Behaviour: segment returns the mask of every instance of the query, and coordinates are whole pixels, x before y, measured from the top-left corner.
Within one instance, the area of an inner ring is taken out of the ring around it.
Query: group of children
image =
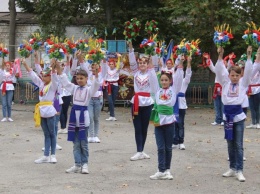
[[[73,142],[74,165],[65,171],[68,173],[77,172],[88,174],[88,142],[101,142],[98,137],[99,123],[99,118],[102,102],[102,88],[105,87],[108,97],[110,116],[106,121],[116,121],[114,107],[118,91],[119,70],[122,66],[119,53],[117,61],[111,60],[90,63],[84,60],[80,50],[74,54],[71,70],[69,65],[52,59],[50,66],[38,71],[38,75],[27,65],[25,59],[21,61],[32,80],[39,88],[39,102],[35,108],[34,118],[36,126],[41,125],[44,135],[44,156],[36,160],[35,163],[57,162],[55,154],[57,144],[58,118],[65,120],[70,100],[65,97],[72,95],[73,103],[69,119],[68,131],[66,131],[66,120],[61,127],[62,134],[68,132],[68,140]],[[143,56],[137,59],[131,43],[129,43],[129,56],[130,68],[134,76],[134,95],[131,101],[132,105],[132,113],[137,153],[130,157],[131,161],[151,158],[144,151],[149,122],[153,123],[155,127],[155,135],[158,153],[158,171],[149,178],[155,180],[169,180],[174,179],[170,171],[173,148],[185,149],[184,142],[184,120],[187,107],[185,95],[191,76],[191,64],[192,58],[180,54],[174,63],[170,58],[165,62],[156,56]],[[239,181],[245,181],[243,174],[243,138],[245,115],[242,105],[247,98],[247,92],[253,72],[259,72],[260,50],[258,49],[255,63],[251,60],[252,46],[247,48],[247,58],[242,78],[242,68],[238,66],[231,66],[226,68],[223,58],[224,48],[218,48],[219,57],[215,67],[208,57],[211,69],[216,73],[216,83],[214,95],[216,103],[223,103],[223,120],[221,110],[217,110],[218,114],[214,123],[224,125],[225,137],[227,141],[230,164],[230,169],[222,176],[227,177],[236,175]],[[183,64],[187,59],[187,65],[184,78]],[[69,102],[63,109],[62,101]],[[156,67],[160,67],[160,74],[155,71]],[[75,83],[70,82],[73,75],[75,79]],[[1,86],[8,84],[8,79]],[[36,67],[40,68],[36,59]],[[63,110],[65,109],[64,113],[60,114]]]

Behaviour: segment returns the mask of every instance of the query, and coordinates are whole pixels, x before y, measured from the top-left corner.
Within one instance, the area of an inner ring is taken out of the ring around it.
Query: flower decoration
[[[133,40],[135,40],[136,37],[139,36],[140,28],[141,30],[141,25],[140,21],[137,20],[137,18],[133,18],[133,19],[130,20],[132,21],[128,21],[124,23],[124,27],[125,26],[123,34],[125,35],[125,39],[130,42]]]
[[[147,55],[148,55],[152,56],[156,54],[157,52],[156,53],[157,49],[155,48],[156,46],[156,41],[155,43],[156,37],[158,35],[154,35],[153,37],[149,39],[145,39],[141,42],[140,47],[140,48],[144,48],[146,56]]]
[[[145,31],[148,35],[157,34],[159,30],[158,26],[157,28],[158,22],[154,20],[150,20],[152,21],[147,21],[145,25]]]
[[[56,43],[52,45],[51,44],[49,51],[48,49],[48,53],[46,54],[48,54],[50,59],[54,58],[60,60],[64,59],[65,55],[67,52],[67,51],[64,45],[60,43]]]
[[[65,46],[65,47],[68,53],[72,55],[77,51],[76,44],[74,43],[70,40],[65,40],[65,44],[64,42]]]
[[[175,55],[175,57],[178,55],[185,54],[183,55],[190,56],[197,55],[201,55],[201,50],[200,52],[199,45],[200,41],[199,39],[195,40],[190,41],[192,42],[186,41],[185,40],[187,39],[183,39],[180,43],[180,44],[175,46],[173,49],[173,51]]]
[[[250,22],[252,23],[245,23],[248,25],[248,29],[244,31],[244,35],[242,37],[245,41],[247,45],[254,46],[260,46],[260,28],[257,29],[257,28],[254,22]]]
[[[224,48],[225,46],[230,44],[230,39],[234,38],[233,37],[231,30],[231,28],[229,27],[230,26],[225,24],[220,26],[215,27],[215,31],[213,39],[214,42],[217,47],[222,47]]]
[[[76,44],[76,46],[77,50],[81,50],[82,52],[87,51],[89,50],[88,41],[87,39],[81,39],[77,40],[75,44]]]
[[[86,54],[86,59],[90,62],[99,64],[101,60],[105,58],[105,55],[107,52],[105,48],[106,47],[106,43],[103,39],[99,38],[100,39],[94,39],[90,38],[89,41],[89,49],[87,56]]]
[[[33,50],[29,43],[24,43],[26,44],[20,44],[18,48],[18,52],[20,56],[24,58],[28,58],[30,55],[31,53],[32,55]]]
[[[9,50],[1,45],[0,46],[0,57],[4,58],[5,56],[6,58],[9,53]]]
[[[36,51],[40,49],[39,48],[43,45],[42,38],[40,34],[41,33],[33,33],[29,41],[30,46]]]

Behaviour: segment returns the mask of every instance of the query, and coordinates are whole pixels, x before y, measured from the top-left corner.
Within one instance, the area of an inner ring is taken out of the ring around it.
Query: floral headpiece
[[[38,49],[43,45],[42,38],[40,34],[41,33],[33,33],[29,41],[30,46],[36,51],[36,50],[40,50]]]
[[[187,56],[200,55],[201,55],[201,52],[198,46],[200,42],[200,40],[199,39],[195,40],[190,41],[192,42],[187,41],[185,42],[186,39],[183,39],[180,43],[180,44],[175,46],[173,49],[173,51],[175,55],[176,58],[178,54],[179,55],[183,54]]]
[[[20,44],[18,48],[18,52],[20,56],[24,58],[28,58],[33,51],[32,47],[28,44],[30,43],[26,43],[24,44]]]
[[[155,35],[148,40],[149,39],[145,39],[141,42],[140,47],[140,48],[144,48],[146,56],[147,55],[151,55],[151,56],[155,55],[155,50],[156,44],[155,39],[156,41],[157,34]]]
[[[41,74],[44,76],[48,76],[52,74],[51,73],[52,69],[50,67],[46,67],[46,68],[42,70]]]
[[[68,39],[65,39],[64,43],[65,45],[65,47],[68,53],[72,55],[77,51],[76,45],[73,40],[73,37],[72,40]]]
[[[230,26],[225,24],[220,26],[215,27],[215,31],[213,39],[214,42],[217,47],[222,47],[224,48],[225,46],[230,44],[230,40],[231,38],[232,40],[233,36],[231,32],[231,28],[229,27]]]
[[[6,58],[9,53],[8,49],[4,47],[3,46],[1,43],[0,48],[0,57],[4,58],[5,56]]]
[[[244,35],[242,37],[245,41],[247,45],[254,46],[252,45],[259,46],[260,46],[260,28],[257,29],[257,28],[254,22],[250,22],[252,23],[247,23],[248,27],[248,29],[244,31]]]
[[[105,58],[105,55],[107,52],[105,48],[106,47],[106,43],[103,39],[99,38],[100,39],[89,39],[89,47],[90,51],[89,49],[87,56],[86,54],[86,59],[90,60],[91,62],[99,64],[101,60]]]
[[[123,35],[125,35],[125,39],[129,42],[132,42],[130,41],[135,40],[136,37],[139,36],[140,28],[141,30],[141,25],[140,21],[137,20],[137,18],[135,18],[131,19],[131,20],[124,23],[125,28],[124,29]]]
[[[46,52],[48,55],[50,59],[54,58],[58,60],[61,60],[65,58],[65,54],[67,53],[67,50],[63,44],[59,42],[59,38],[57,37],[52,37],[49,39],[47,39],[45,43],[44,42]]]

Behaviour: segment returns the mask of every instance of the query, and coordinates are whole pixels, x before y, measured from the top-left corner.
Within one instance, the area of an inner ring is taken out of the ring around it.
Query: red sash
[[[252,95],[252,87],[255,87],[260,86],[260,84],[250,84],[248,87],[247,95],[250,96],[248,95]]]
[[[3,81],[2,92],[3,95],[6,94],[6,88],[7,84],[12,84],[12,81],[5,81],[4,83]]]
[[[108,95],[111,95],[111,84],[116,83],[118,83],[118,81],[106,81],[107,85]]]
[[[222,92],[222,87],[219,83],[215,83],[213,94],[213,99],[215,99],[217,97],[218,93],[218,88],[219,90],[220,96]]]
[[[135,92],[134,99],[133,114],[136,115],[138,115],[139,111],[139,100],[138,96],[149,97],[150,97],[150,93],[146,92],[137,92],[136,94]]]

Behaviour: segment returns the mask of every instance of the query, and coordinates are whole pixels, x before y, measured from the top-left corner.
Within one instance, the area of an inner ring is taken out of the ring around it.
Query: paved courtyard
[[[43,146],[43,134],[40,128],[34,128],[33,117],[33,105],[19,105],[15,104],[13,107],[13,118],[15,122],[0,123],[0,140],[1,144],[0,151],[0,167],[1,171],[0,182],[0,193],[19,193],[23,194],[40,193],[65,193],[84,193],[88,194],[109,193],[133,193],[140,194],[149,193],[153,194],[162,193],[179,193],[183,194],[196,193],[202,194],[205,193],[217,194],[221,193],[256,194],[260,193],[260,130],[256,129],[246,129],[244,141],[245,153],[247,160],[244,164],[244,174],[247,182],[241,183],[234,178],[224,178],[221,176],[228,168],[226,141],[223,139],[224,134],[222,126],[212,126],[209,124],[213,121],[214,113],[212,109],[208,109],[190,108],[187,110],[185,132],[185,142],[186,150],[173,150],[172,168],[173,180],[158,181],[150,180],[149,176],[153,174],[157,171],[157,152],[153,130],[153,126],[150,125],[146,144],[145,148],[145,152],[151,156],[151,159],[131,162],[129,159],[136,151],[133,126],[131,121],[130,108],[116,108],[116,116],[119,121],[113,122],[104,121],[108,114],[103,111],[101,116],[100,133],[101,144],[89,144],[89,168],[90,174],[86,175],[80,174],[66,174],[65,170],[73,165],[72,143],[66,141],[66,135],[62,134],[58,136],[58,143],[62,146],[63,150],[57,151],[56,155],[58,162],[57,164],[34,164],[34,160],[43,155],[41,149]],[[246,124],[250,124],[250,119],[247,119]]]

